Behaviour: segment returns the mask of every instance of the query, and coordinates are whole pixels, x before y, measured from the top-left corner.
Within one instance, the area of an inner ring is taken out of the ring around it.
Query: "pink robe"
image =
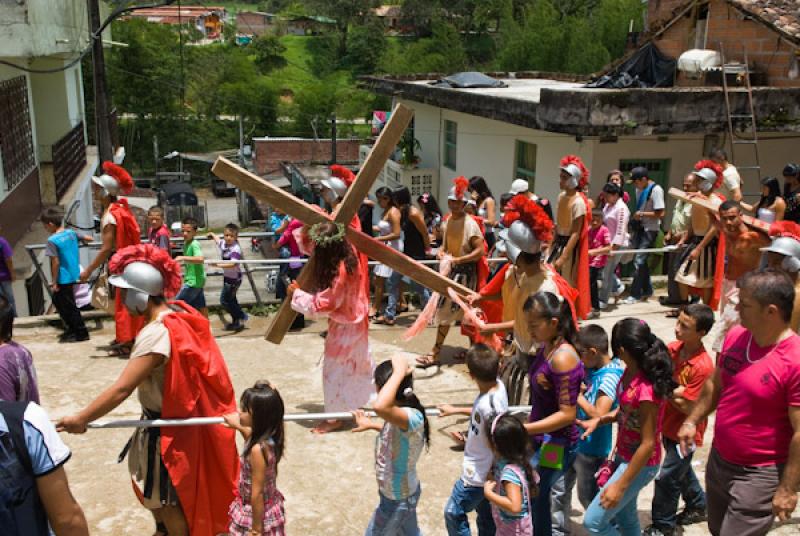
[[[353,274],[348,274],[342,262],[339,267],[339,273],[331,287],[312,294],[299,289],[293,293],[291,306],[294,310],[311,318],[328,317],[328,334],[325,340],[323,360],[323,384],[325,412],[349,411],[365,406],[375,394],[373,379],[374,364],[370,351],[368,337],[369,318],[368,270],[365,256],[358,254],[359,261]]]

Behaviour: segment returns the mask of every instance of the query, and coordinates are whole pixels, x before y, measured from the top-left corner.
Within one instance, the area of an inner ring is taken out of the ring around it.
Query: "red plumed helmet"
[[[330,170],[332,175],[342,180],[349,187],[355,179],[356,175],[348,168],[338,164],[330,165]]]
[[[792,221],[783,220],[775,222],[770,225],[769,234],[772,237],[785,237],[792,238],[800,242],[800,225]]]
[[[722,166],[711,160],[705,159],[697,162],[694,167],[694,170],[698,172],[704,169],[710,169],[716,175],[716,179],[713,185],[713,189],[717,189],[721,186],[723,179],[723,170]],[[702,174],[699,176],[705,178]]]
[[[502,223],[508,229],[514,221],[520,221],[527,225],[533,232],[537,239],[541,242],[547,242],[551,240],[553,235],[553,223],[538,203],[524,194],[518,194],[509,201],[505,208]]]
[[[149,264],[159,271],[163,280],[163,296],[172,298],[180,289],[182,282],[181,267],[176,261],[172,259],[168,252],[151,244],[139,244],[126,247],[116,252],[109,261],[109,273],[116,275],[122,274],[126,267],[131,263],[138,262]]]
[[[114,178],[117,182],[120,188],[120,191],[125,194],[129,194],[133,189],[134,185],[132,177],[124,168],[109,161],[104,161],[102,167],[104,173]]]
[[[560,166],[561,170],[575,165],[580,172],[580,176],[578,179],[578,189],[584,189],[589,182],[589,171],[580,158],[576,155],[567,155],[561,159]]]
[[[463,176],[459,176],[453,180],[454,186],[454,193],[457,198],[462,198],[465,196],[469,186],[469,181]]]

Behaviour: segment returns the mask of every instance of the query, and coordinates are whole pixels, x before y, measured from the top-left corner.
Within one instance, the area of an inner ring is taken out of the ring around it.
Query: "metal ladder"
[[[743,64],[736,63],[726,64],[723,46],[720,41],[719,46],[722,68],[722,82],[725,101],[729,139],[731,144],[731,162],[736,162],[736,147],[740,145],[752,147],[752,153],[755,165],[741,166],[736,166],[740,172],[745,171],[753,172],[760,184],[761,170],[758,147],[758,135],[753,100],[747,51],[743,47]],[[746,91],[749,113],[732,113],[730,98],[730,92],[742,92],[728,86],[726,74],[733,74],[742,75],[745,83],[744,91]],[[749,121],[749,126],[752,132],[752,137],[743,137],[734,130],[734,120],[744,120]]]

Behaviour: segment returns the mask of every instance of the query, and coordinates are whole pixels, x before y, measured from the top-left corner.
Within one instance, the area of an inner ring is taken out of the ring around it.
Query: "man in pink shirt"
[[[706,471],[706,486],[709,529],[713,535],[767,535],[776,516],[782,521],[790,518],[797,504],[797,491],[800,486],[800,353],[800,337],[789,328],[794,299],[794,286],[786,274],[772,269],[747,272],[738,280],[740,324],[728,332],[714,372],[701,397],[680,428],[678,435],[684,454],[692,450],[697,424],[717,409],[713,442]]]

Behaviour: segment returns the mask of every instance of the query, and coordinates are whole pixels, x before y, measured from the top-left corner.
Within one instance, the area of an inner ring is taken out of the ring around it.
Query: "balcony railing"
[[[67,191],[86,163],[86,147],[83,122],[81,122],[52,146],[53,171],[57,200],[61,198]]]

